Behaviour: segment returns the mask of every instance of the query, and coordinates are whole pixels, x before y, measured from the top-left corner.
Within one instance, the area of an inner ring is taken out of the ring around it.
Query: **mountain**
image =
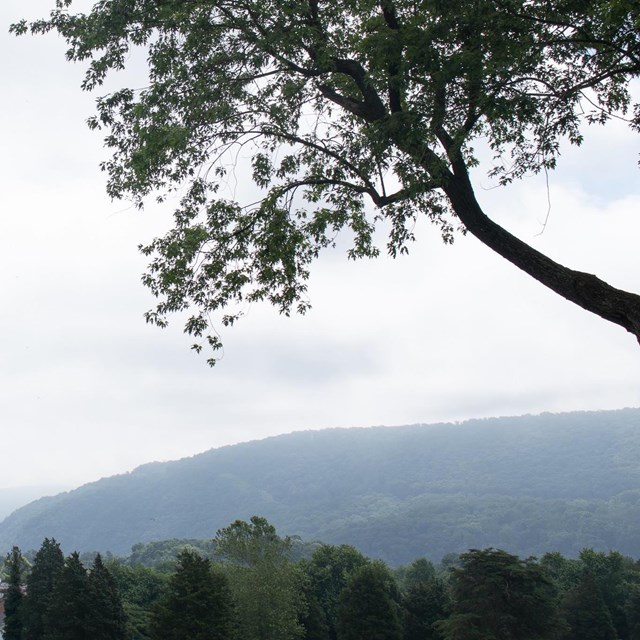
[[[4,518],[18,508],[29,503],[42,496],[53,495],[68,488],[69,487],[58,485],[30,485],[28,486],[21,486],[4,488],[0,488],[0,519]]]
[[[127,474],[109,477],[57,496],[40,499],[14,512],[0,524],[0,549],[17,544],[24,550],[38,547],[45,536],[57,538],[66,550],[107,550],[125,554],[134,543],[171,538],[211,538],[220,527],[255,514],[266,516],[282,534],[298,535],[307,540],[353,544],[366,554],[397,565],[424,555],[438,561],[446,553],[492,545],[521,555],[540,554],[554,549],[571,556],[582,548],[615,549],[637,558],[640,554],[640,408],[615,411],[553,414],[467,421],[463,423],[307,431],[216,449],[175,462],[146,464]]]

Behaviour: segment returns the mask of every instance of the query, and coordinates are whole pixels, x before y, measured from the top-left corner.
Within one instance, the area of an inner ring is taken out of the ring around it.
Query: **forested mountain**
[[[583,548],[614,549],[637,558],[640,552],[640,408],[608,412],[572,413],[468,421],[464,423],[301,432],[217,449],[174,462],[146,464],[125,475],[106,478],[51,498],[43,498],[16,511],[0,524],[0,549],[17,543],[22,549],[37,548],[45,536],[55,536],[66,549],[128,551],[133,543],[170,538],[209,538],[233,520],[257,514],[266,516],[283,534],[298,535],[307,540],[352,544],[366,554],[398,565],[423,555],[438,560],[446,553],[492,546],[525,556],[555,550],[571,556]]]

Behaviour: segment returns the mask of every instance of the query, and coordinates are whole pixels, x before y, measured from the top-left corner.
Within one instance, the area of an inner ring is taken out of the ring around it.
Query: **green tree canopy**
[[[352,573],[370,561],[356,549],[349,545],[335,545],[323,544],[313,552],[311,559],[303,565],[307,578],[310,595],[317,601],[324,614],[331,640],[336,640],[337,636],[338,616],[338,608],[341,594],[347,583]]]
[[[49,19],[13,25],[14,33],[58,31],[68,42],[67,58],[89,63],[83,86],[88,91],[101,85],[109,73],[126,67],[133,47],[148,49],[149,84],[143,89],[124,88],[97,99],[97,114],[89,124],[104,131],[112,156],[103,164],[112,198],[131,198],[138,206],[152,193],[161,199],[174,190],[183,194],[171,231],[142,249],[151,261],[144,282],[160,300],[146,319],[164,327],[169,313],[190,310],[185,330],[199,339],[194,346],[199,351],[213,312],[227,326],[239,317],[243,302],[267,299],[285,313],[307,310],[306,284],[311,263],[340,231],[348,231],[353,239],[350,258],[378,256],[380,250],[372,238],[378,225],[388,230],[387,250],[392,256],[408,251],[417,217],[425,216],[437,226],[445,242],[451,242],[457,230],[467,232],[558,294],[640,337],[640,296],[615,289],[593,275],[565,268],[518,239],[488,217],[476,199],[468,170],[476,164],[473,141],[486,142],[495,154],[487,169],[499,184],[555,167],[562,139],[579,145],[584,124],[607,122],[612,116],[626,117],[633,128],[640,129],[640,107],[634,103],[632,80],[640,75],[640,11],[629,0],[476,0],[350,0],[338,3],[326,0],[101,0],[86,14],[71,11],[72,0],[58,0]],[[221,189],[238,155],[250,156],[254,186],[235,201]],[[208,335],[210,346],[219,347],[217,335]]]
[[[90,616],[89,627],[91,640],[124,640],[127,636],[127,622],[121,596],[116,583],[110,572],[103,563],[101,555],[97,554],[93,562],[88,578],[88,595],[91,615]]]
[[[65,564],[64,556],[57,541],[53,539],[45,538],[34,558],[31,572],[27,579],[27,595],[24,602],[23,612],[24,636],[25,640],[41,640],[45,637],[46,619],[53,592]]]
[[[4,597],[4,624],[2,632],[4,640],[21,640],[23,628],[22,615],[22,603],[23,599],[22,586],[22,580],[23,558],[19,548],[14,546],[5,561],[5,566],[8,570],[8,589]]]
[[[214,569],[210,561],[191,551],[184,551],[179,554],[176,569],[169,582],[167,593],[159,602],[154,613],[151,626],[152,630],[151,637],[155,640],[230,640],[234,629],[234,608],[227,578],[218,568]]]
[[[484,550],[473,550],[461,555],[462,566],[452,569],[453,607],[452,616],[437,625],[446,640],[529,640],[534,638],[538,640],[559,638],[565,629],[557,610],[557,600],[555,588],[537,563],[530,559],[524,560],[500,550],[488,549]]]
[[[56,582],[49,603],[45,619],[45,640],[85,640],[91,636],[90,627],[92,620],[92,616],[89,581],[86,570],[81,561],[78,553],[74,552],[67,558]]]
[[[349,579],[340,596],[338,615],[338,640],[402,640],[402,634],[400,619],[400,595],[391,572],[381,561],[375,561],[357,568]]]
[[[244,640],[297,640],[303,637],[304,630],[300,622],[306,610],[303,594],[303,575],[299,568],[290,561],[291,539],[279,537],[274,527],[263,517],[253,516],[249,522],[239,520],[218,531],[215,539],[217,556],[223,561],[224,570],[228,576],[238,612],[238,636]]]

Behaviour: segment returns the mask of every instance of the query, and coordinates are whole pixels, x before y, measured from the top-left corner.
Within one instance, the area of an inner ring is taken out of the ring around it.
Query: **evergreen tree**
[[[97,553],[88,580],[90,605],[90,617],[89,624],[91,640],[123,640],[126,636],[126,618],[121,597],[114,580],[107,568],[103,564],[101,555]]]
[[[191,551],[183,551],[178,557],[178,565],[169,582],[168,591],[158,604],[151,622],[151,637],[155,640],[229,640],[232,636],[234,628],[234,609],[230,590],[226,576],[218,569],[213,568],[210,561]]]
[[[4,640],[21,640],[23,627],[22,618],[22,608],[23,594],[21,589],[23,560],[22,555],[18,547],[14,546],[12,550],[7,556],[4,567],[8,568],[8,589],[4,598],[4,621],[3,636]]]
[[[27,591],[23,608],[24,640],[43,640],[45,633],[45,622],[54,588],[64,566],[64,556],[56,539],[45,538],[34,559],[31,572],[26,581]]]
[[[577,586],[566,594],[562,603],[562,609],[570,628],[564,636],[564,640],[616,640],[618,636],[615,629],[610,612],[606,604],[601,591],[592,573],[586,572]]]
[[[54,587],[45,621],[46,629],[43,640],[93,640],[91,624],[92,613],[91,608],[91,599],[89,589],[89,580],[86,569],[81,563],[78,552],[74,552],[66,560]]]
[[[399,616],[399,594],[393,577],[383,562],[373,562],[361,567],[353,573],[340,597],[338,627],[338,640],[401,640],[402,634]]]

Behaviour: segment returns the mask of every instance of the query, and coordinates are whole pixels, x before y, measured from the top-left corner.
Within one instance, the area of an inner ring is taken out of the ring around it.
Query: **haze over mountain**
[[[24,550],[38,547],[45,536],[55,536],[66,550],[100,550],[126,554],[134,543],[171,538],[211,538],[220,527],[255,514],[266,516],[282,534],[299,535],[306,540],[353,544],[366,554],[398,565],[423,555],[439,560],[445,553],[492,545],[524,556],[555,550],[571,556],[584,547],[615,549],[636,558],[640,552],[640,408],[620,411],[556,414],[467,421],[463,423],[300,432],[212,450],[175,462],[146,464],[127,474],[109,477],[57,496],[41,499],[15,511],[0,524],[0,549],[17,544]]]

